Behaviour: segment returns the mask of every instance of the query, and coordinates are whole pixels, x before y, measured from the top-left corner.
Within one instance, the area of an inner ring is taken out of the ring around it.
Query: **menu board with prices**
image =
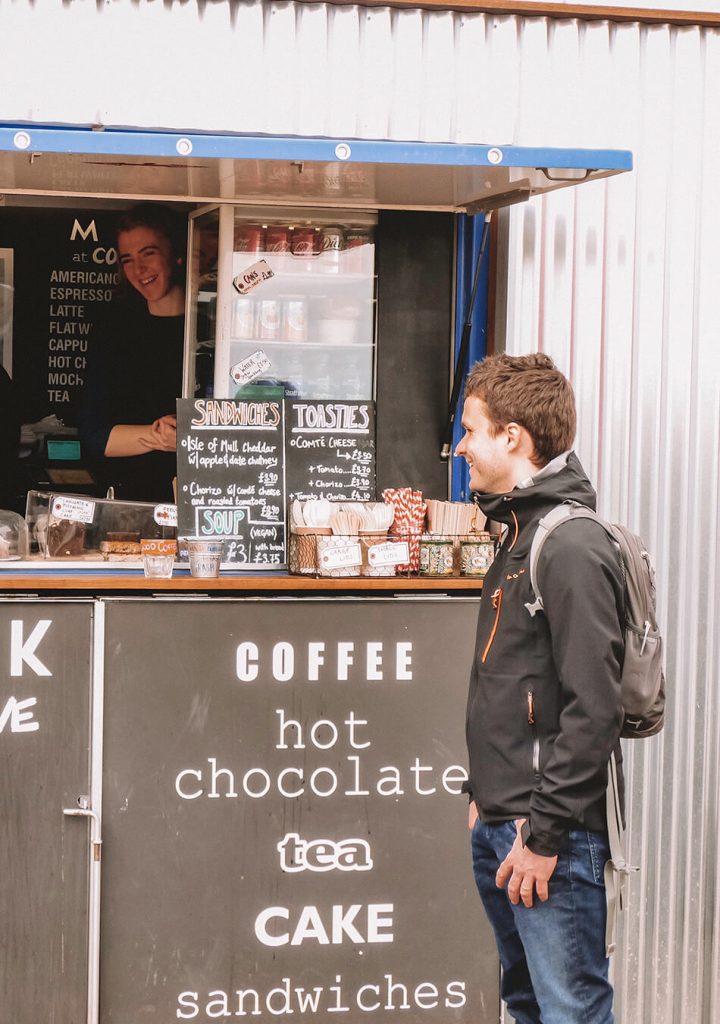
[[[375,404],[368,401],[331,401],[285,400],[286,432],[286,478],[288,498],[308,499],[313,498],[347,501],[369,501],[375,499]]]
[[[286,499],[283,462],[284,408],[281,400],[254,401],[200,400],[183,399],[177,402],[178,440],[178,536],[223,540],[223,562],[249,568],[282,565],[285,561],[285,513]]]

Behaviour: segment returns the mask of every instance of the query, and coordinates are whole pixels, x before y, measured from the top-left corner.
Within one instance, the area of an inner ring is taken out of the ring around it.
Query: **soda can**
[[[264,251],[265,237],[265,233],[262,225],[252,224],[240,224],[235,226],[234,235],[234,251],[239,252],[256,253]]]
[[[265,234],[265,251],[269,253],[286,253],[290,252],[290,228],[282,226],[269,225],[266,229]]]
[[[323,263],[335,272],[339,269],[340,259],[340,255],[345,247],[345,233],[342,227],[334,226],[323,227],[320,233],[320,240]]]
[[[298,296],[292,296],[285,300],[283,308],[283,325],[282,336],[286,341],[307,341],[307,331],[308,311],[306,298]]]
[[[291,252],[294,256],[303,257],[312,257],[316,255],[318,251],[317,231],[312,227],[298,227],[293,229],[290,245]]]
[[[280,337],[281,319],[281,304],[279,300],[275,299],[265,299],[258,302],[258,338],[265,340],[278,340]]]
[[[247,340],[255,337],[255,303],[253,299],[247,297],[239,296],[234,298],[233,303],[231,331],[233,338]]]

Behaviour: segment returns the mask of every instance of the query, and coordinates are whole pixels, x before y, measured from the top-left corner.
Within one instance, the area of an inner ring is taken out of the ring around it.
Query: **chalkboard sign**
[[[367,600],[300,600],[109,603],[106,622],[103,842],[101,1024],[148,1021],[238,1024],[490,1024],[499,1020],[498,956],[473,883],[463,784],[467,776],[462,714],[473,655],[478,599],[380,602]]]
[[[348,501],[366,501],[375,499],[375,404],[368,401],[317,401],[292,399],[285,402],[286,428],[286,476],[288,497],[303,500],[310,498],[323,498]]]
[[[93,329],[105,306],[113,299],[118,279],[117,252],[115,248],[115,227],[118,214],[112,210],[6,208],[0,210],[0,249],[12,249],[14,282],[12,375],[23,423],[34,422],[49,414],[54,414],[68,426],[76,425],[85,377],[88,356],[99,341]]]
[[[66,1024],[87,1020],[87,975],[88,879],[90,869],[90,832],[86,818],[69,816],[64,809],[80,814],[82,795],[90,793],[89,763],[93,616],[92,603],[24,602],[0,600],[0,761],[3,821],[9,822],[0,840],[0,932],[3,952],[0,970],[1,1020],[5,1023],[27,1020],[32,1005],[31,1019]]]
[[[177,402],[178,432],[178,536],[224,540],[223,562],[251,567],[283,564],[285,560],[285,497],[283,457],[284,407],[280,400],[253,401],[201,400],[182,399]]]

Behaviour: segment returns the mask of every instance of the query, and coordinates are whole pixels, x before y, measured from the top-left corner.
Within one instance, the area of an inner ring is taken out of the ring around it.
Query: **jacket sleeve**
[[[552,652],[562,691],[558,732],[540,781],[531,798],[529,848],[539,854],[554,855],[560,847],[573,821],[583,820],[585,810],[605,795],[608,759],[619,738],[623,717],[620,683],[624,653],[624,588],[619,557],[603,528],[589,520],[577,520],[560,526],[545,542],[538,567],[538,578],[551,639]]]

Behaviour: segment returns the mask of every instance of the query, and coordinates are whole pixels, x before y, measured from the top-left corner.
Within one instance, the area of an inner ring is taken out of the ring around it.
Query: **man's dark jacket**
[[[482,819],[491,823],[529,816],[531,851],[548,856],[557,853],[570,829],[605,830],[605,797],[608,759],[614,748],[619,759],[619,735],[623,717],[620,695],[620,681],[624,651],[623,632],[624,587],[619,557],[602,527],[587,519],[565,524],[547,538],[537,570],[545,609],[532,617],[525,606],[534,599],[530,582],[529,551],[539,518],[568,498],[595,509],[595,492],[573,452],[561,471],[503,495],[476,494],[477,502],[489,519],[508,525],[507,534],[484,583],[469,690],[466,726],[470,765],[469,789]]]

